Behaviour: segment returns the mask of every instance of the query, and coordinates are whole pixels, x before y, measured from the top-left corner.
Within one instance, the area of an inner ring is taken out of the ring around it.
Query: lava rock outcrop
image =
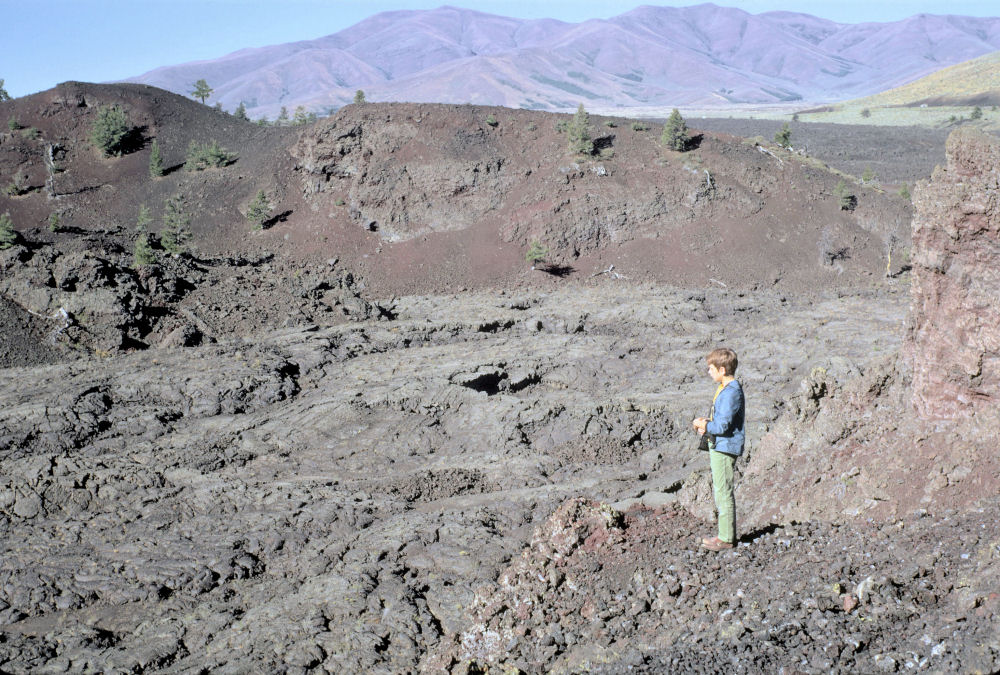
[[[920,417],[927,419],[954,418],[996,408],[1000,395],[1000,265],[1000,139],[969,129],[962,129],[950,135],[947,145],[948,165],[935,171],[931,182],[921,184],[915,195],[916,212],[913,223],[912,336],[909,352],[913,370],[913,404]]]

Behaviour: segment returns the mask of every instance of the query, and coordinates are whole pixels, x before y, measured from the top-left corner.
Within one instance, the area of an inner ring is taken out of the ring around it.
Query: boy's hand
[[[693,427],[698,434],[702,435],[706,432],[707,418],[696,418],[692,423]]]

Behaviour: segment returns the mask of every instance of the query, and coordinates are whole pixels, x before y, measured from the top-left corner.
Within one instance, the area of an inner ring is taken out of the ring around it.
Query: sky
[[[681,6],[700,4],[697,0],[678,2],[594,0],[55,0],[0,0],[0,78],[9,94],[16,97],[51,88],[59,82],[71,80],[106,82],[137,76],[157,67],[220,57],[241,49],[317,38],[337,32],[382,11],[432,9],[446,4],[520,19],[552,18],[573,22],[617,16],[643,4]],[[919,13],[1000,16],[1000,1],[988,0],[714,0],[717,5],[737,7],[754,14],[776,10],[797,11],[844,23],[897,21]]]

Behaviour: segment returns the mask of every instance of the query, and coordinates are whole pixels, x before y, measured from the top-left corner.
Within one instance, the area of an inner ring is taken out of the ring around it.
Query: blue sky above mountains
[[[379,12],[406,9],[431,9],[446,4],[499,15],[530,19],[547,17],[569,22],[620,15],[642,4],[685,6],[695,2],[631,2],[600,0],[487,0],[479,1],[359,0],[31,0],[0,0],[0,10],[5,18],[0,33],[5,48],[0,73],[11,96],[19,96],[43,90],[65,80],[116,81],[165,65],[219,57],[240,49],[311,39],[335,33]],[[839,0],[749,0],[717,3],[755,13],[778,10],[801,12],[844,23],[895,21],[918,13],[999,16],[997,0],[966,0],[957,3],[944,0]]]

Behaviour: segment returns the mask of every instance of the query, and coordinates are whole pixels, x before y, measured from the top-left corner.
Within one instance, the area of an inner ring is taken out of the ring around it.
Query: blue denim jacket
[[[742,388],[738,381],[734,380],[723,388],[716,399],[713,408],[712,419],[706,424],[706,432],[715,436],[714,450],[731,455],[738,456],[743,452],[745,436],[744,422],[745,414],[745,403]]]

